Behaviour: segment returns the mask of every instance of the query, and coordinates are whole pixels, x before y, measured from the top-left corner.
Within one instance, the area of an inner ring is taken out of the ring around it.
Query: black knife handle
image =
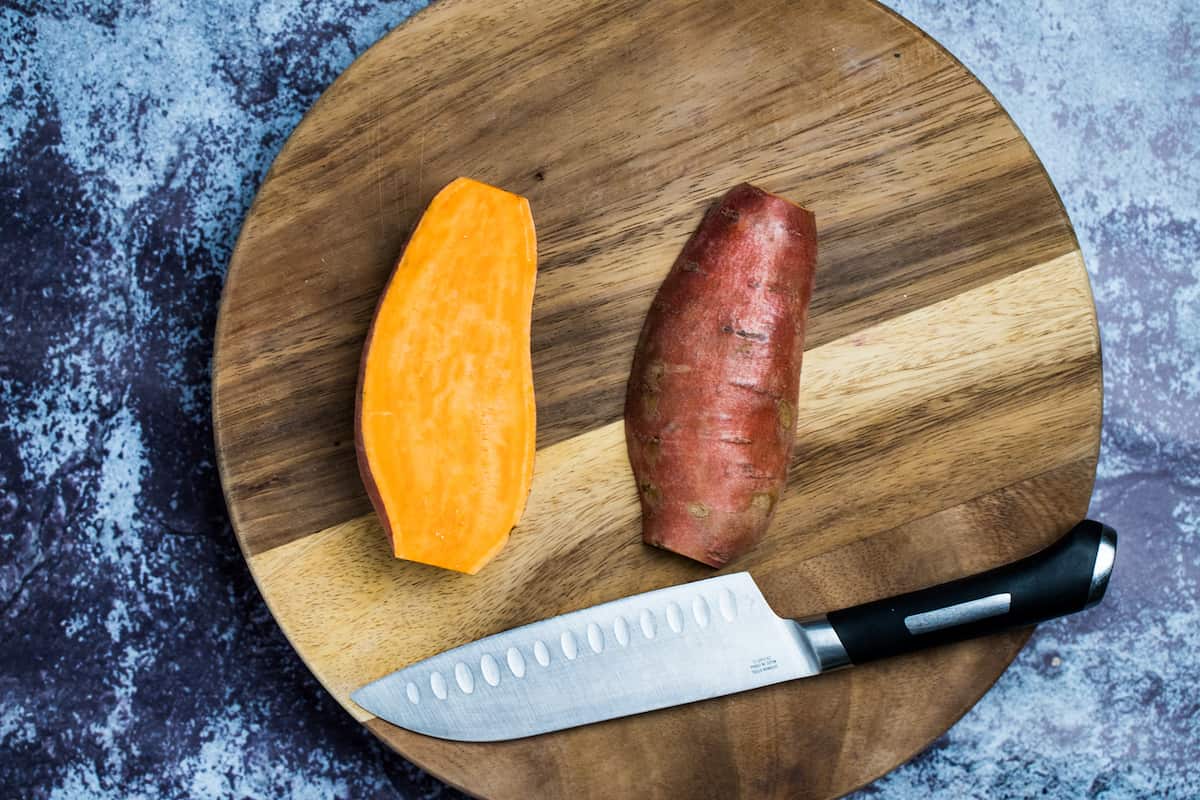
[[[1096,521],[1085,519],[1050,547],[1022,560],[985,572],[922,590],[829,613],[826,618],[801,622],[824,668],[864,662],[1037,623],[1084,609],[1100,601],[1106,590],[1115,555],[1117,536],[1113,529]],[[840,641],[845,655],[837,653],[836,641]]]

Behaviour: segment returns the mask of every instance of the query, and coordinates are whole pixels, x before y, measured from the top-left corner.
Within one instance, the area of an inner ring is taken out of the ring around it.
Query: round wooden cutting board
[[[347,699],[353,688],[414,661],[503,629],[626,595],[713,575],[706,567],[641,544],[638,506],[623,439],[622,400],[633,347],[651,297],[706,205],[743,179],[794,199],[817,213],[820,256],[802,379],[797,446],[788,489],[766,541],[730,569],[750,571],[778,614],[803,616],[913,589],[998,565],[1046,545],[1086,512],[1097,455],[1101,406],[1100,348],[1088,282],[1068,219],[1041,165],[1011,120],[972,75],[921,31],[869,1],[441,0],[372,47],[318,101],[279,154],[249,214],[227,275],[214,360],[214,418],[223,483],[238,538],[271,611],[309,667],[346,709],[404,756],[470,793],[495,798],[732,797],[825,798],[848,792],[911,757],[959,718],[996,679],[1029,635],[1018,632],[688,706],[519,741],[468,745],[422,737],[373,718]],[[529,197],[538,229],[539,265],[532,344],[539,423],[536,474],[526,513],[502,553],[474,578],[393,559],[355,468],[352,413],[360,350],[378,295],[412,228],[435,191],[463,174]]]

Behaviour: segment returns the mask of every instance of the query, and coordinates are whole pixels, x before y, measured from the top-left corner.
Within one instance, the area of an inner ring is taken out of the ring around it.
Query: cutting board
[[[1101,365],[1093,304],[1075,236],[1046,173],[1010,118],[968,71],[922,32],[872,1],[441,0],[370,48],[315,104],[276,159],[249,213],[228,271],[214,353],[214,421],[223,483],[237,537],[268,606],[307,665],[345,709],[399,753],[460,788],[489,798],[825,798],[848,792],[913,756],[956,721],[992,684],[1029,636],[1018,632],[693,705],[504,744],[463,744],[422,737],[373,718],[347,699],[353,688],[416,660],[507,628],[629,594],[711,576],[711,569],[641,544],[637,497],[624,449],[621,408],[633,347],[653,293],[708,203],[744,179],[812,208],[818,220],[820,255],[802,378],[797,445],[787,493],[764,543],[728,569],[749,570],[779,614],[801,617],[950,579],[1034,552],[1084,515],[1094,477],[1101,410]],[[529,197],[538,230],[539,268],[531,343],[539,417],[536,474],[526,513],[502,553],[474,578],[394,559],[361,485],[355,463],[352,416],[360,350],[379,292],[423,209],[437,190],[463,174]]]

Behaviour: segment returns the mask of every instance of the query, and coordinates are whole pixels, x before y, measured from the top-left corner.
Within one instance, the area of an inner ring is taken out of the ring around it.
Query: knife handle
[[[1113,529],[1096,521],[1085,519],[1050,547],[1022,560],[985,572],[933,587],[833,612],[822,618],[800,622],[825,669],[856,664],[1037,623],[1085,609],[1100,601],[1106,590],[1115,555],[1117,536]],[[844,652],[838,653],[837,641]]]

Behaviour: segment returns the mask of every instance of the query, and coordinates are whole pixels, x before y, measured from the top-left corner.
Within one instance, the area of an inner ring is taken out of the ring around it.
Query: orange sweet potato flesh
[[[536,275],[536,238],[527,199],[473,180],[458,178],[436,195],[416,228],[380,300],[363,353],[356,407],[356,443],[361,476],[397,557],[474,575],[500,550],[523,512],[533,475],[536,417],[530,351],[531,308]]]
[[[813,213],[746,183],[732,188],[706,215],[660,286],[643,326],[627,388],[625,418],[627,446],[641,501],[644,541],[718,568],[757,544],[770,523],[784,488],[793,444],[806,319],[813,286],[816,257],[816,233]]]

